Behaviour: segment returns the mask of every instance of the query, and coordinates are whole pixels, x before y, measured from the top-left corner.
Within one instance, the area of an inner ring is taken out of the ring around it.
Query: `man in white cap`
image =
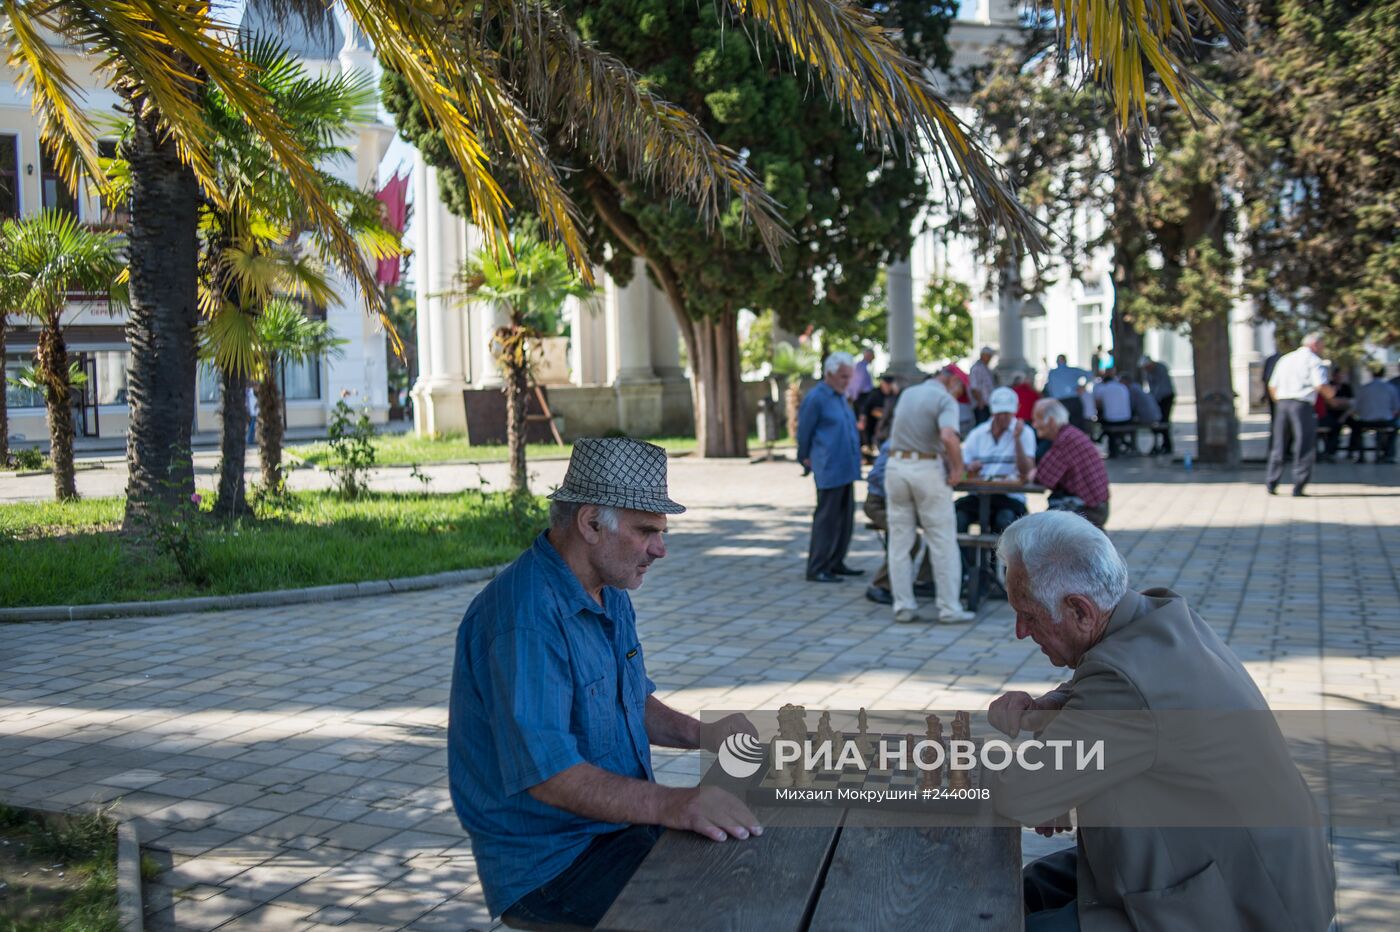
[[[975,427],[963,442],[963,454],[969,479],[1026,481],[1034,470],[1036,439],[1035,430],[1015,416],[1019,400],[1013,388],[999,387],[990,394],[990,420]],[[980,529],[982,533],[1001,533],[1014,521],[1027,515],[1025,494],[982,493],[991,495],[991,527]],[[966,533],[978,518],[981,494],[969,494],[955,503],[958,533]]]
[[[738,713],[709,725],[669,707],[654,696],[655,685],[647,676],[628,590],[640,587],[651,564],[666,555],[667,516],[685,511],[668,497],[664,449],[626,438],[576,440],[563,485],[551,495],[550,528],[472,601],[457,633],[448,737],[450,791],[458,817],[468,831],[488,908],[516,928],[592,927],[598,923],[665,827],[692,831],[716,841],[762,834],[757,819],[737,797],[715,787],[672,788],[654,782],[649,745],[717,750],[729,735],[757,731]]]
[[[989,365],[996,353],[992,346],[983,346],[980,351],[979,358],[969,371],[969,391],[976,424],[981,424],[989,418],[990,397],[995,387],[995,380]]]

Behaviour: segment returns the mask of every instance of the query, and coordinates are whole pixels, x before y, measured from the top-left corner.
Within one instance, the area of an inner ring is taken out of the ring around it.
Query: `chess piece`
[[[942,723],[936,714],[931,714],[926,717],[926,739],[937,744],[942,745]],[[924,771],[921,781],[921,789],[936,789],[940,787],[942,782],[942,761],[938,766]]]
[[[955,713],[952,729],[952,740],[970,742],[971,736],[970,713],[963,711]],[[970,789],[972,785],[972,774],[970,770],[949,768],[948,783],[949,789]]]

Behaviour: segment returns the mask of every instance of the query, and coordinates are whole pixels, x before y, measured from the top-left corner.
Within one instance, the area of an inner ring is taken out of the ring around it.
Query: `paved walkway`
[[[151,929],[491,928],[468,847],[451,811],[445,780],[444,733],[453,631],[476,586],[312,606],[142,619],[7,626],[0,633],[0,799],[14,803],[80,804],[111,800],[139,818],[142,838],[163,869],[146,891]],[[888,609],[865,602],[860,585],[812,586],[800,578],[813,490],[792,465],[680,462],[673,463],[674,495],[693,509],[674,521],[668,558],[658,563],[635,598],[651,673],[666,700],[684,709],[771,708],[788,701],[844,708],[981,708],[1006,688],[1044,689],[1057,676],[1032,643],[1015,641],[1006,603],[989,601],[974,625],[942,628],[892,625]],[[1116,472],[1111,529],[1139,584],[1175,587],[1227,637],[1277,707],[1316,708],[1400,703],[1400,492],[1394,468],[1323,466],[1310,498],[1267,497],[1253,475],[1231,476],[1134,461]],[[1391,928],[1400,900],[1400,846],[1393,831],[1335,831],[1343,931]],[[682,785],[698,778],[697,754],[656,754],[659,779]],[[878,558],[873,534],[859,530],[853,563],[871,567]],[[560,466],[541,465],[541,483],[556,482]]]

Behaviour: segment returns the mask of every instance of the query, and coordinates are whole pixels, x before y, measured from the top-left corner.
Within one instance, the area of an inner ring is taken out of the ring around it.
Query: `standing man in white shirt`
[[[1321,357],[1324,336],[1318,332],[1307,334],[1300,348],[1281,357],[1273,369],[1268,385],[1269,397],[1274,400],[1276,411],[1266,477],[1266,489],[1272,496],[1282,478],[1284,453],[1291,439],[1293,446],[1293,496],[1302,497],[1316,458],[1317,417],[1314,405],[1319,394],[1328,401],[1335,396],[1335,388],[1328,384],[1328,367]]]
[[[957,546],[953,488],[963,477],[963,462],[958,430],[959,419],[958,404],[947,388],[957,376],[946,372],[902,391],[895,407],[889,434],[890,451],[884,480],[889,534],[887,555],[895,621],[902,623],[918,622],[963,623],[974,620],[975,614],[964,610],[960,602],[960,558]],[[922,527],[929,549],[936,590],[937,615],[920,614],[914,592],[914,570],[910,554],[915,542],[916,527]]]

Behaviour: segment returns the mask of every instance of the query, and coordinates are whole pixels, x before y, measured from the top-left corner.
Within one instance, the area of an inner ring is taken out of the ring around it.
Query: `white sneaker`
[[[935,620],[931,617],[914,609],[899,609],[894,614],[894,621],[901,624],[920,623],[927,623]]]
[[[975,612],[960,609],[955,611],[948,611],[940,612],[937,619],[938,624],[962,624],[971,622],[976,620],[977,616]]]

